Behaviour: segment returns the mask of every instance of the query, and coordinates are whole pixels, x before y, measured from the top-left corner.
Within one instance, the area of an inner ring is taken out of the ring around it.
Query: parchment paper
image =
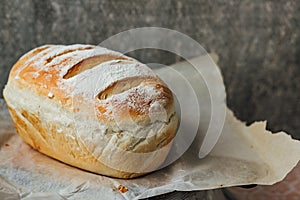
[[[252,184],[273,184],[283,179],[296,165],[300,159],[300,142],[292,139],[284,132],[273,134],[265,130],[267,122],[257,122],[248,127],[243,123],[236,119],[231,111],[227,109],[225,124],[220,139],[210,154],[202,160],[197,157],[199,149],[196,145],[192,146],[181,158],[171,165],[165,168],[142,177],[130,180],[115,179],[84,171],[65,164],[41,154],[27,146],[16,133],[5,104],[1,99],[0,114],[0,199],[91,199],[136,199],[149,197],[170,192],[175,190],[180,191],[205,190],[232,186]],[[120,192],[120,186],[126,187],[128,191]],[[197,58],[201,62],[205,62],[205,58]]]

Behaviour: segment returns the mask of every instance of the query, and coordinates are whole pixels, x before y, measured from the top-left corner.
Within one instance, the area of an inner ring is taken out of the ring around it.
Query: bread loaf
[[[121,178],[132,178],[155,170],[163,163],[168,153],[177,129],[178,121],[174,106],[174,101],[172,93],[166,85],[150,68],[134,59],[102,47],[90,45],[45,45],[32,50],[20,58],[11,70],[8,81],[3,94],[18,133],[25,142],[40,152],[70,165],[99,174]]]

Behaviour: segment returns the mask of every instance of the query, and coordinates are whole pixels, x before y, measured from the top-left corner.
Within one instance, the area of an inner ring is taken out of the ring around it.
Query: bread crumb
[[[121,193],[124,193],[128,191],[128,190],[125,186],[121,185],[120,186],[119,184],[118,189]]]
[[[49,92],[48,95],[48,96],[51,100],[54,96],[52,92]]]

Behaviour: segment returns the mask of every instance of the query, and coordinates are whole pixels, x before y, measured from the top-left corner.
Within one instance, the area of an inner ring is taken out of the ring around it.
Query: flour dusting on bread
[[[47,45],[34,49],[21,57],[11,70],[8,82],[4,91],[4,96],[17,130],[22,139],[35,149],[49,156],[71,165],[93,172],[109,176],[123,178],[130,178],[139,176],[157,169],[164,161],[170,149],[177,129],[178,121],[175,110],[173,94],[167,86],[150,68],[136,60],[111,50],[97,46],[76,44],[67,46],[63,45]]]

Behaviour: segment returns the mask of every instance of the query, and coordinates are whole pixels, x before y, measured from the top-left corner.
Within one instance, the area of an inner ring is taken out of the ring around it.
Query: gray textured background
[[[84,43],[97,44],[112,35],[134,27],[155,26],[164,27],[177,30],[194,38],[210,52],[216,52],[220,58],[219,66],[221,67],[227,89],[229,106],[239,118],[250,123],[256,120],[268,120],[268,128],[274,131],[284,130],[299,139],[300,135],[300,1],[292,1],[230,0],[226,1],[190,0],[183,1],[135,0],[120,1],[98,0],[76,0],[72,1],[64,0],[1,0],[0,7],[0,61],[0,92],[5,84],[10,68],[22,54],[35,47],[47,43],[67,44],[76,43]],[[149,53],[141,51],[132,54],[146,62],[154,58],[163,63],[173,63],[177,58],[172,55],[153,51]]]

